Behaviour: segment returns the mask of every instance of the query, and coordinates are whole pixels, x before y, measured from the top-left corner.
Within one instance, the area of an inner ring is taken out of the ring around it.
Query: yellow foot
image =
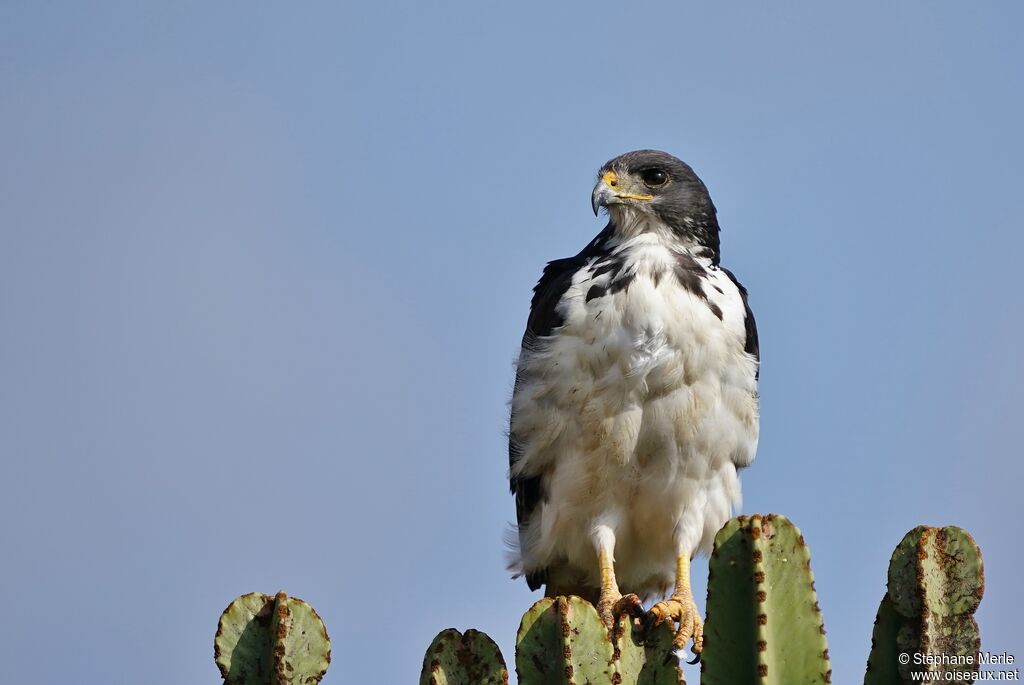
[[[644,615],[641,601],[636,594],[622,595],[616,591],[602,594],[596,607],[603,622],[609,629],[613,628],[618,618],[624,615],[628,615],[634,618],[638,618]]]
[[[657,626],[667,620],[675,622],[678,626],[674,641],[675,648],[682,650],[692,637],[693,643],[692,652],[699,657],[703,647],[703,622],[691,593],[680,593],[676,592],[668,599],[658,603],[648,612],[645,623],[650,627]]]

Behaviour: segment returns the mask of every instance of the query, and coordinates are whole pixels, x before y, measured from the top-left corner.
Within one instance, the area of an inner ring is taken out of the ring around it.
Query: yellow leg
[[[699,655],[703,647],[703,622],[693,597],[690,582],[690,557],[688,551],[677,556],[676,584],[671,597],[655,605],[650,612],[650,620],[654,626],[668,620],[678,623],[674,644],[677,649],[681,649],[693,638],[693,652]]]
[[[613,562],[610,553],[602,549],[599,553],[599,563],[601,582],[601,595],[619,595],[619,589],[615,575]]]
[[[601,588],[597,610],[603,621],[610,630],[613,626],[618,617],[627,613],[633,616],[638,616],[643,612],[639,597],[634,594],[622,595],[617,584],[611,552],[602,548],[598,553]]]

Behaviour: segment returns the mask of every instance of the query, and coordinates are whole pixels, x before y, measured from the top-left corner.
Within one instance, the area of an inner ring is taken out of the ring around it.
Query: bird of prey
[[[703,644],[703,623],[690,589],[690,562],[695,553],[707,551],[741,497],[737,471],[753,463],[758,439],[758,336],[744,287],[720,263],[719,224],[708,191],[691,167],[668,153],[642,149],[616,157],[601,167],[591,200],[594,213],[605,207],[610,218],[604,229],[575,256],[548,262],[536,287],[518,361],[509,430],[510,485],[516,501],[518,528],[513,544],[513,569],[525,576],[531,589],[545,585],[547,596],[575,594],[592,600],[609,628],[620,615],[645,616],[649,625],[671,620],[676,627],[675,644],[680,649],[691,639],[698,656]],[[644,615],[641,602],[652,595],[665,595],[671,587],[673,593]]]

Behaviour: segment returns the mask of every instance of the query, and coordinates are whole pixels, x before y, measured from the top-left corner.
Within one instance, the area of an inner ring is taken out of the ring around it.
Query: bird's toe
[[[683,649],[689,641],[693,641],[692,650],[698,657],[703,648],[703,622],[692,596],[673,595],[672,597],[654,605],[645,618],[645,625],[649,630],[667,621],[672,621],[677,627],[673,643],[677,649]]]

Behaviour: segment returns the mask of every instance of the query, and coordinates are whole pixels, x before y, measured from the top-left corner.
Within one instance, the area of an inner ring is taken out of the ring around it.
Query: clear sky
[[[0,3],[0,483],[0,575],[6,592],[0,646],[5,683],[213,683],[212,638],[219,613],[236,594],[283,589],[312,603],[326,620],[335,652],[325,683],[415,683],[424,649],[441,627],[484,628],[510,656],[520,615],[537,596],[505,572],[501,536],[514,516],[503,434],[515,360],[533,286],[546,260],[573,254],[602,227],[588,206],[596,169],[629,148],[660,147],[690,162],[708,185],[721,214],[724,262],[748,286],[762,336],[762,432],[758,460],[744,475],[744,512],[783,512],[801,526],[810,547],[837,683],[860,681],[891,550],[918,523],[962,525],[977,538],[986,559],[986,595],[978,614],[985,648],[1021,656],[1021,410],[1024,404],[1019,264],[1024,247],[1022,2],[562,3]],[[706,562],[694,565],[701,602]]]

